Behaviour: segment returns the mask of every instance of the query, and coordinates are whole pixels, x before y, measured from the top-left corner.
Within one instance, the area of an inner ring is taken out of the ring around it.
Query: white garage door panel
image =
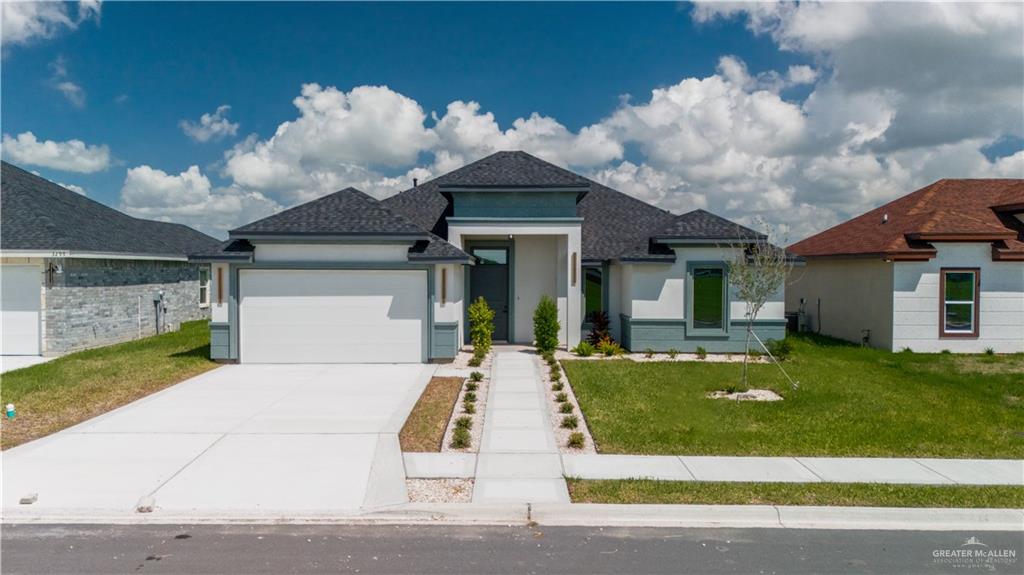
[[[0,330],[2,334],[0,341],[0,355],[39,355],[41,291],[42,269],[37,265],[0,265]]]
[[[350,363],[361,362],[402,363],[423,361],[427,310],[427,273],[420,271],[365,270],[243,270],[240,275],[240,319],[241,361],[248,363]]]

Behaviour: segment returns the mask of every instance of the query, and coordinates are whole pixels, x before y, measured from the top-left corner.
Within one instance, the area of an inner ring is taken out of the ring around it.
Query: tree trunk
[[[752,322],[748,320],[746,332],[745,346],[745,350],[742,374],[741,385],[745,387],[747,386],[748,377],[747,373],[748,369],[749,347],[751,338]]]

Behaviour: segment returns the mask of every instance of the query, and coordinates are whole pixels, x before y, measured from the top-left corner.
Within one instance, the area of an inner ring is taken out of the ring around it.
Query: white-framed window
[[[941,301],[940,320],[940,337],[977,337],[979,332],[978,322],[979,318],[979,270],[975,268],[960,269],[952,268],[942,268],[940,282]]]
[[[210,270],[204,267],[199,269],[199,303],[200,307],[208,307],[210,303]]]

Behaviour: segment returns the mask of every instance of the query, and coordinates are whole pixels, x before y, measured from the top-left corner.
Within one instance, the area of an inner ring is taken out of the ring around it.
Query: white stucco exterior
[[[459,323],[458,336],[457,341],[462,342],[464,337],[462,323],[464,315],[464,268],[468,274],[468,267],[458,264],[443,264],[435,266],[435,276],[434,321],[440,323],[448,323],[455,322]]]
[[[254,245],[254,261],[259,263],[276,262],[407,262],[410,244],[292,244],[288,243],[276,244],[267,243]]]
[[[893,334],[892,349],[896,351],[908,348],[918,352],[939,352],[943,350],[965,353],[980,353],[990,348],[999,353],[1011,353],[1024,352],[1024,262],[993,262],[991,258],[991,245],[987,243],[936,243],[937,257],[926,262],[895,262],[893,277]],[[980,268],[979,333],[978,338],[952,338],[939,336],[939,284],[940,268]]]
[[[814,259],[792,271],[786,286],[786,309],[795,312],[800,309],[800,299],[804,300],[808,328],[826,335],[858,343],[868,334],[871,346],[892,349],[892,317],[893,263],[877,258],[866,259]]]
[[[557,236],[517,236],[514,240],[515,257],[514,280],[514,342],[531,342],[533,338],[533,326],[532,315],[542,296],[547,295],[557,302],[564,290],[559,290],[559,254],[561,250]],[[560,339],[564,340],[565,321],[561,320],[562,328]],[[564,307],[564,302],[560,307],[560,312]]]

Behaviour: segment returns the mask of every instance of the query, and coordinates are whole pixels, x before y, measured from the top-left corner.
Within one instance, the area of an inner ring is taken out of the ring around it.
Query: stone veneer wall
[[[167,310],[164,323],[165,329],[176,329],[181,322],[209,318],[209,308],[199,308],[198,266],[184,262],[144,260],[92,259],[48,259],[43,266],[45,271],[50,263],[63,266],[63,273],[52,275],[52,282],[45,290],[43,309],[44,332],[43,351],[48,354],[61,353],[126,341],[156,334],[156,317],[153,295],[162,289]]]

